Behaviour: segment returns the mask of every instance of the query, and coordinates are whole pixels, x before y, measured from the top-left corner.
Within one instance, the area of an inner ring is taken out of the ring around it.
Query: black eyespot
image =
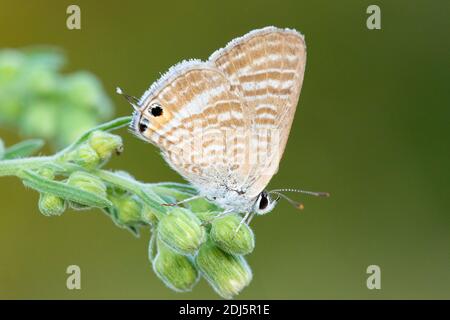
[[[140,122],[139,125],[139,129],[140,133],[142,133],[147,130],[148,127],[146,123],[142,122]]]
[[[157,105],[156,105],[152,107],[150,111],[153,116],[156,117],[161,116],[163,114],[163,110],[161,106]]]
[[[259,208],[260,210],[264,210],[268,206],[269,202],[267,197],[264,193],[262,194],[261,195],[261,196],[259,204]]]
[[[141,134],[146,131],[148,127],[149,121],[147,118],[143,117],[142,116],[139,120],[138,129]]]

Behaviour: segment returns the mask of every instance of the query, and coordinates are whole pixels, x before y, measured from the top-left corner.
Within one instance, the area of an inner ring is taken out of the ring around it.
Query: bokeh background
[[[293,187],[332,192],[330,199],[303,198],[306,209],[300,213],[284,202],[268,215],[254,219],[252,225],[256,235],[256,249],[248,258],[254,273],[253,282],[236,298],[249,299],[387,299],[450,298],[450,153],[449,32],[449,1],[234,1],[47,1],[2,0],[0,4],[0,48],[20,48],[25,46],[46,44],[61,47],[69,58],[65,71],[87,70],[98,76],[114,103],[117,116],[131,114],[130,106],[113,92],[117,85],[138,96],[171,65],[185,58],[206,58],[216,49],[250,30],[268,25],[296,28],[306,35],[308,59],[303,90],[287,149],[278,174],[272,180],[270,187]],[[214,299],[219,298],[203,279],[191,293],[173,293],[156,277],[147,258],[148,232],[137,238],[117,227],[100,211],[77,212],[69,211],[60,217],[46,218],[37,211],[38,194],[25,188],[17,178],[1,178],[0,183],[0,298],[54,299],[108,298],[153,299]],[[183,180],[163,162],[154,146],[144,144],[122,129],[126,152],[109,163],[109,167],[126,170],[138,178],[150,182]],[[66,27],[66,7],[73,2],[81,7],[82,30],[69,31]],[[82,290],[66,290],[66,267],[71,264],[80,265],[82,273]],[[380,265],[382,273],[382,290],[368,290],[366,286],[366,267],[371,264]],[[382,30],[368,30],[366,9],[369,4],[379,4],[382,14]],[[21,139],[14,131],[0,128],[0,135],[9,146]]]

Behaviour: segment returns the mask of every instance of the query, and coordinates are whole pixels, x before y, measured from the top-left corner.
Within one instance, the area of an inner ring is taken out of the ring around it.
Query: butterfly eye
[[[159,104],[156,104],[152,105],[150,109],[150,114],[151,112],[152,116],[157,117],[161,116],[163,114],[163,110],[161,106]]]
[[[263,193],[262,192],[259,204],[259,209],[262,210],[266,209],[269,203],[267,196]]]

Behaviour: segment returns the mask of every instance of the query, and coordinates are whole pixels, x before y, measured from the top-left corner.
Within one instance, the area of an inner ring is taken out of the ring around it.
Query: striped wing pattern
[[[196,60],[183,62],[173,67],[144,94],[139,104],[142,116],[148,119],[148,129],[143,133],[144,138],[160,148],[164,157],[169,164],[195,186],[203,188],[225,189],[238,191],[250,198],[257,196],[266,186],[272,177],[284,151],[301,89],[306,58],[306,49],[302,36],[295,31],[270,27],[254,31],[229,43],[226,47],[215,52],[207,62]],[[156,117],[151,116],[151,107],[154,103],[163,106],[163,115]]]
[[[249,195],[256,196],[264,189],[277,169],[285,148],[297,105],[302,84],[306,60],[306,47],[303,37],[297,32],[292,30],[269,27],[259,30],[253,31],[243,37],[233,40],[228,46],[215,52],[210,59],[217,67],[225,73],[232,84],[240,92],[246,107],[253,111],[252,124],[253,132],[260,133],[254,136],[252,145],[262,145],[262,154],[257,155],[261,160],[249,168],[245,176],[244,183],[249,186],[248,191]],[[280,148],[277,150],[270,150],[270,145]]]
[[[160,148],[166,161],[195,185],[209,185],[214,188],[218,184],[222,184],[231,179],[226,173],[234,171],[229,160],[237,153],[239,147],[242,153],[243,136],[237,134],[249,127],[250,116],[240,97],[231,90],[229,81],[221,71],[210,67],[207,63],[195,61],[187,61],[175,66],[169,72],[172,76],[165,79],[164,83],[148,97],[148,101],[144,105],[156,103],[164,106],[164,112],[162,116],[155,118],[148,112],[147,117],[151,120],[145,134],[147,139]],[[225,138],[234,141],[226,144]]]

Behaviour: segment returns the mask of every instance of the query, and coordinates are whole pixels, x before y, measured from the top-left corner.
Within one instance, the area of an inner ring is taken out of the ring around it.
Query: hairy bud
[[[245,287],[249,284],[252,278],[252,272],[246,261],[242,256],[229,254],[220,249],[211,241],[207,241],[200,248],[196,258],[196,264],[199,269],[205,278],[218,294],[227,299],[230,299],[241,291]]]
[[[88,144],[84,143],[79,146],[69,154],[69,160],[87,169],[92,169],[99,165],[100,161],[100,158],[96,151]]]
[[[40,194],[38,205],[38,207],[41,213],[46,216],[58,216],[62,214],[65,210],[66,208],[66,202],[62,199],[52,194]]]
[[[142,210],[141,215],[142,221],[152,226],[154,226],[157,224],[158,220],[157,221],[157,216],[152,209],[147,206],[144,206]]]
[[[198,281],[199,277],[199,274],[195,267],[193,262],[190,257],[178,253],[166,245],[162,241],[158,241],[158,252],[156,256],[153,260],[153,268],[158,277],[171,289],[181,292],[190,291]]]
[[[251,253],[255,246],[254,235],[248,224],[242,223],[241,225],[242,217],[238,215],[231,215],[213,220],[210,235],[211,239],[224,251],[231,254],[244,255]]]
[[[111,202],[113,203],[117,210],[117,215],[116,220],[119,224],[124,225],[131,225],[129,226],[135,225],[141,223],[142,217],[141,219],[142,205],[134,196],[125,195],[120,197],[114,197],[110,198]]]
[[[199,219],[191,212],[183,208],[174,208],[172,211],[162,218],[158,225],[158,235],[161,240],[178,252],[182,254],[193,254],[206,239],[206,232]]]
[[[108,160],[113,153],[121,153],[123,149],[123,145],[121,137],[107,132],[101,131],[94,131],[89,138],[89,142],[90,146],[94,149],[102,161]]]

